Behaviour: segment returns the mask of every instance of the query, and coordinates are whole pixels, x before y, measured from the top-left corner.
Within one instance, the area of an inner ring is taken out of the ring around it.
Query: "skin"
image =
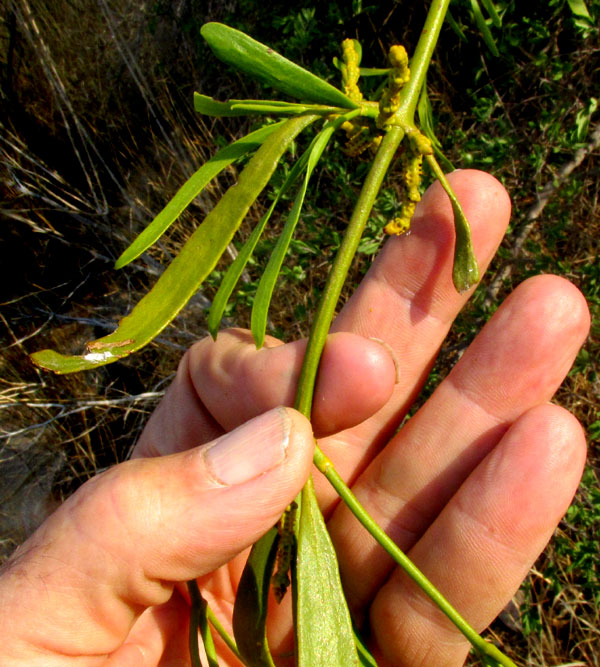
[[[482,631],[509,601],[569,505],[580,480],[585,458],[585,437],[575,417],[549,401],[569,369],[589,330],[589,313],[583,296],[566,280],[546,274],[526,281],[505,301],[424,406],[393,436],[417,395],[452,322],[469,295],[456,293],[451,284],[453,231],[450,204],[439,186],[433,185],[419,204],[411,235],[390,239],[355,295],[338,315],[325,351],[316,392],[313,425],[320,444],[369,511],[469,621]],[[271,409],[292,403],[305,343],[301,341],[283,345],[273,339],[256,352],[246,331],[233,330],[195,344],[183,358],[175,380],[139,440],[133,459],[84,484],[14,555],[0,575],[0,661],[4,665],[186,665],[188,601],[182,582],[197,576],[204,595],[226,624],[248,546],[270,527],[300,489],[311,470],[312,434],[308,421],[292,409]],[[462,637],[361,529],[322,478],[316,477],[317,492],[340,558],[341,573],[353,613],[371,632],[372,649],[380,665],[462,665],[469,648]],[[489,263],[509,221],[510,203],[502,186],[487,174],[460,170],[449,177],[472,225],[476,254],[482,270]],[[269,630],[274,654],[288,651],[290,630],[285,600]],[[236,454],[215,464],[204,445],[239,427],[227,440]],[[219,644],[223,665],[240,664]],[[252,465],[257,474],[240,483]],[[287,432],[287,450],[279,447]]]

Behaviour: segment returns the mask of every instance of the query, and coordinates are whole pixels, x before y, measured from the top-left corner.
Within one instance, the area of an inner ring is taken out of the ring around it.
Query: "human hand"
[[[316,394],[313,424],[322,448],[368,510],[475,628],[483,629],[505,605],[544,546],[574,494],[583,466],[586,445],[580,426],[565,410],[547,403],[565,375],[587,333],[589,318],[584,299],[570,283],[549,275],[528,280],[508,298],[423,408],[389,441],[418,392],[448,329],[467,296],[456,294],[451,282],[452,230],[450,205],[438,185],[431,187],[417,211],[411,236],[391,239],[357,292],[338,317],[326,348]],[[146,427],[132,460],[87,483],[17,553],[0,578],[0,636],[10,638],[0,646],[1,664],[63,664],[186,665],[188,603],[178,582],[199,576],[201,589],[218,615],[228,618],[245,555],[236,556],[270,527],[300,488],[309,474],[312,445],[309,423],[292,410],[269,412],[226,437],[224,448],[192,449],[277,406],[291,403],[304,348],[302,342],[254,350],[249,335],[235,330],[196,344],[184,358],[174,384]],[[343,580],[354,615],[371,624],[372,647],[380,665],[461,665],[469,648],[460,634],[382,553],[319,476],[316,486],[339,556]],[[449,177],[471,221],[479,267],[487,265],[508,223],[509,203],[500,185],[486,174],[465,170]],[[274,654],[288,649],[289,625],[283,609],[269,631]],[[393,352],[400,376],[385,348],[367,338],[380,338]],[[238,663],[222,648],[225,665]],[[284,431],[290,435],[284,456],[281,447]]]

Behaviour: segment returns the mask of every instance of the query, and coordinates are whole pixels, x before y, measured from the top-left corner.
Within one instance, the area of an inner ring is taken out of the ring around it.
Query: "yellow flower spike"
[[[413,202],[417,202],[421,200],[421,196],[419,188],[421,183],[423,155],[419,153],[413,155],[407,160],[403,176],[407,189],[408,199]]]
[[[408,66],[409,61],[406,49],[400,45],[395,45],[390,48],[388,59],[392,69],[389,75],[389,84],[380,101],[379,108],[380,112],[376,122],[377,126],[382,128],[398,110],[400,105],[400,92],[402,88],[410,79],[410,70]]]
[[[400,236],[407,233],[410,228],[410,222],[414,214],[417,203],[413,201],[402,202],[402,207],[400,210],[400,215],[388,222],[388,224],[382,229],[385,233],[391,235]]]
[[[359,57],[354,40],[350,39],[345,39],[342,43],[342,51],[345,68],[342,70],[343,74],[343,79],[344,91],[351,100],[358,103],[364,99],[357,82],[360,76]]]
[[[432,144],[428,137],[415,128],[411,128],[407,133],[411,143],[416,152],[423,156],[424,155],[433,155],[434,151],[433,150]]]
[[[281,602],[291,583],[289,576],[295,539],[294,534],[294,524],[298,506],[294,500],[286,509],[278,524],[279,542],[276,555],[276,570],[272,577],[273,593],[278,603]]]
[[[352,133],[348,133],[348,140],[343,150],[351,157],[357,157],[367,150],[371,144],[371,139],[369,135],[370,131],[368,127],[357,125]]]
[[[390,48],[388,59],[393,69],[391,76],[398,87],[401,87],[409,81],[410,77],[410,70],[408,64],[409,62],[408,55],[405,48],[401,45],[395,45]]]
[[[380,145],[383,138],[383,135],[379,134],[379,135],[374,136],[369,145],[369,148],[374,152],[376,152]]]
[[[416,202],[411,201],[407,201],[403,202],[400,215],[391,220],[384,228],[384,232],[390,235],[401,235],[409,232],[411,220],[414,214],[416,206]]]

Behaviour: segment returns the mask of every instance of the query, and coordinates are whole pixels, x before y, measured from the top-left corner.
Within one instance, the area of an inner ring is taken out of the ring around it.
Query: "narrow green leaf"
[[[585,0],[567,0],[572,13],[577,16],[591,20],[591,16],[587,7]]]
[[[298,221],[300,216],[310,177],[331,137],[344,121],[358,114],[358,110],[338,118],[334,121],[327,124],[315,138],[307,150],[308,160],[304,181],[296,197],[283,229],[259,283],[252,308],[251,321],[251,329],[257,348],[262,347],[265,337],[269,307],[276,282]]]
[[[207,319],[208,329],[212,337],[216,339],[226,306],[232,293],[258,242],[274,210],[281,198],[295,182],[305,168],[308,161],[308,155],[306,151],[301,158],[295,163],[268,210],[253,230],[250,236],[227,271],[221,282],[211,305]]]
[[[392,68],[360,68],[360,77],[381,76],[388,75]]]
[[[316,499],[311,478],[301,493],[295,581],[297,660],[298,667],[333,666],[358,667],[359,663],[351,620],[340,580],[337,558]]]
[[[482,4],[488,13],[492,21],[492,24],[497,28],[502,28],[502,22],[501,18],[498,13],[495,4],[490,0],[481,0]]]
[[[460,203],[438,163],[433,155],[427,155],[425,159],[449,197],[453,209],[455,232],[455,246],[453,270],[453,281],[457,291],[462,293],[475,285],[480,279],[479,269],[472,245],[470,226]]]
[[[471,6],[475,20],[483,39],[491,53],[496,57],[499,57],[499,52],[495,41],[480,8],[479,4],[477,0],[471,0]]]
[[[243,116],[255,114],[279,114],[294,115],[302,113],[317,113],[323,115],[343,112],[339,107],[314,104],[306,104],[292,103],[276,100],[241,100],[233,99],[226,102],[221,102],[202,94],[194,92],[194,108],[199,113],[213,117],[224,117]]]
[[[436,154],[444,166],[449,171],[454,171],[454,167],[450,162],[443,154],[441,150],[441,144],[434,132],[433,112],[427,90],[426,82],[425,81],[419,99],[417,107],[420,128],[426,136],[430,139],[433,148]]]
[[[193,667],[201,665],[199,656],[198,643],[198,633],[200,633],[208,662],[208,667],[218,667],[218,658],[208,622],[208,606],[205,600],[200,593],[196,580],[191,580],[187,585],[190,596],[191,606],[189,633],[189,642],[190,656]]]
[[[229,65],[294,98],[321,104],[351,109],[358,106],[341,91],[310,72],[293,63],[265,45],[253,39],[244,33],[222,24],[213,22],[205,24],[201,29],[202,35],[218,58]]]
[[[215,100],[211,97],[195,92],[194,93],[194,109],[198,113],[212,117],[231,117],[248,115],[248,113],[240,109],[232,109],[232,101],[222,102]]]
[[[201,598],[198,587],[197,582],[195,580],[188,582],[187,587],[190,595],[191,605],[188,638],[188,648],[192,667],[202,667],[199,651],[198,633],[198,629],[200,621],[201,605]]]
[[[271,528],[252,548],[241,577],[234,606],[233,617],[233,628],[238,650],[248,667],[275,667],[269,650],[266,634],[267,605],[270,582],[274,567],[278,538],[277,528]]]
[[[452,29],[459,38],[462,41],[466,43],[468,40],[464,33],[462,29],[449,10],[448,9],[445,19],[448,23]]]
[[[207,184],[236,159],[256,150],[284,121],[260,128],[221,150],[197,170],[177,192],[165,207],[120,256],[115,263],[115,268],[120,269],[138,257],[157,241],[160,237],[204,188]]]
[[[295,198],[293,206],[287,218],[286,222],[259,283],[254,300],[251,317],[251,329],[257,349],[263,346],[265,336],[269,306],[275,284],[297,223],[299,219],[307,188],[307,179],[305,178],[300,190]]]
[[[337,114],[345,110],[338,107],[308,104],[287,104],[284,106],[278,104],[272,105],[261,102],[237,101],[232,101],[232,109],[242,111],[247,114],[280,114],[294,115],[302,113],[311,113],[323,115]]]
[[[69,373],[96,367],[113,362],[141,348],[153,339],[174,318],[195,292],[214,267],[239,227],[249,208],[268,182],[277,164],[288,147],[299,133],[319,117],[312,115],[290,118],[267,138],[240,174],[237,184],[229,188],[218,203],[192,235],[149,293],[140,301],[130,314],[122,319],[117,330],[109,335],[88,344],[86,354],[75,356],[63,355],[53,350],[43,350],[32,355],[33,361],[40,366],[58,373]]]
[[[210,607],[207,606],[207,617],[208,621],[212,627],[233,654],[241,661],[241,657],[234,639],[226,630],[222,624],[212,611]]]
[[[577,140],[581,142],[586,138],[589,128],[589,124],[592,116],[598,108],[598,100],[592,96],[588,101],[585,107],[578,112],[575,119],[576,133]]]
[[[435,134],[434,129],[433,113],[431,103],[428,95],[426,81],[425,81],[421,91],[417,107],[420,128],[423,132],[430,140],[434,148],[441,148],[441,144]]]
[[[353,628],[356,648],[359,660],[361,667],[377,667],[377,662],[368,649],[362,638],[356,629],[357,628]]]

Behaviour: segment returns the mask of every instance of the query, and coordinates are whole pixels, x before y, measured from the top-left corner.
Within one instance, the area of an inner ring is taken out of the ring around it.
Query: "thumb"
[[[309,421],[292,409],[276,408],[252,420],[220,438],[201,447],[166,457],[130,461],[114,468],[83,485],[12,557],[0,578],[0,636],[13,638],[0,651],[15,650],[20,657],[39,648],[63,655],[99,655],[111,653],[121,645],[139,614],[147,607],[162,604],[170,598],[174,583],[202,576],[224,564],[255,541],[272,526],[306,481],[310,470],[314,442]]]

